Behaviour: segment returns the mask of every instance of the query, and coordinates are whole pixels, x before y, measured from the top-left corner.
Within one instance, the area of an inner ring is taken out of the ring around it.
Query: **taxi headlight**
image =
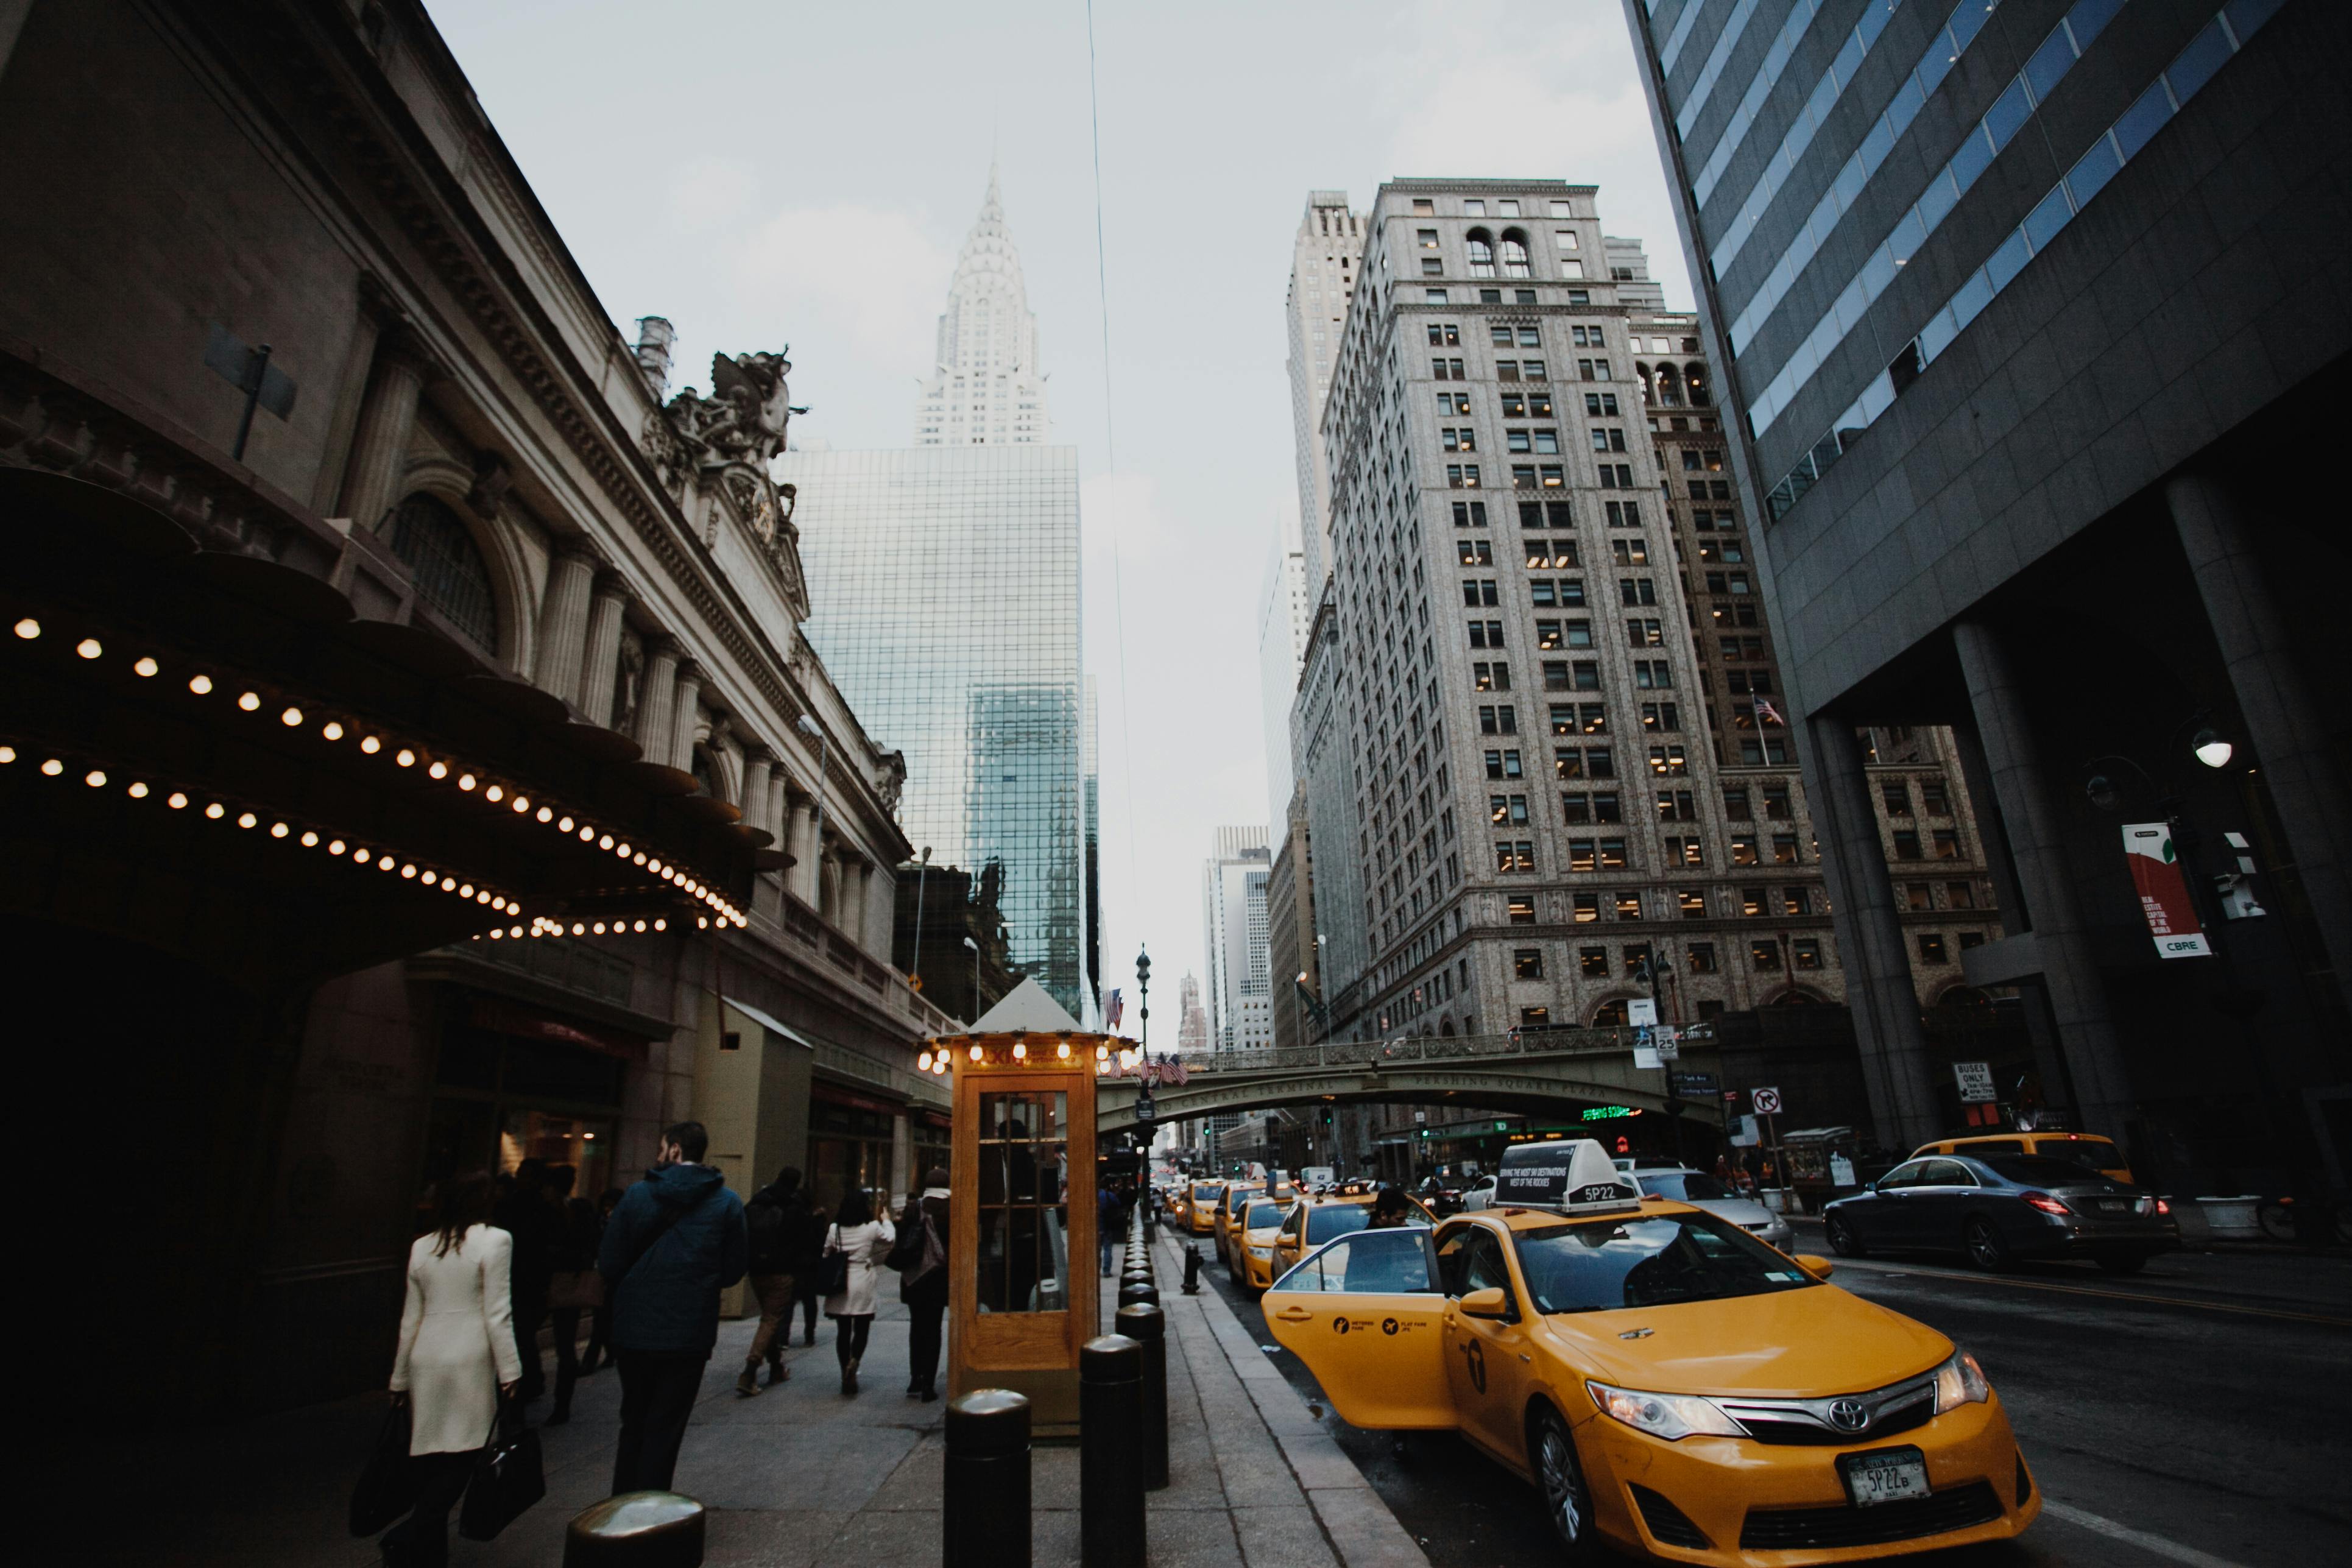
[[[1990,1384],[1973,1355],[1959,1350],[1936,1373],[1936,1414],[1940,1416],[1967,1404],[1986,1402],[1991,1396]]]
[[[1707,1399],[1696,1396],[1626,1390],[1588,1381],[1588,1390],[1600,1411],[1626,1425],[1672,1442],[1692,1435],[1745,1436],[1746,1431]]]

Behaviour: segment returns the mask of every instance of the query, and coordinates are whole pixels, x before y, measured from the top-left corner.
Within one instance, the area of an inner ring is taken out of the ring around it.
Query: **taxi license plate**
[[[1862,1508],[1927,1496],[1930,1490],[1922,1452],[1915,1447],[1843,1456],[1839,1463],[1853,1504]]]

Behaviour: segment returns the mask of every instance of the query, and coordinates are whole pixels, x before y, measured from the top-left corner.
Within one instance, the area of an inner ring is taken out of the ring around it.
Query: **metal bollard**
[[[1142,1455],[1143,1352],[1138,1342],[1119,1333],[1089,1340],[1081,1349],[1081,1562],[1084,1568],[1144,1568],[1146,1562],[1145,1490]]]
[[[1158,1305],[1160,1297],[1156,1286],[1147,1281],[1123,1283],[1118,1292],[1117,1304],[1119,1309],[1137,1304]]]
[[[1181,1288],[1182,1293],[1189,1296],[1198,1294],[1201,1260],[1198,1251],[1194,1247],[1188,1245],[1185,1250],[1183,1279]]]
[[[1031,1562],[1031,1412],[1027,1397],[1006,1390],[986,1388],[958,1397],[948,1405],[945,1424],[945,1469],[942,1509],[942,1568],[1029,1568]]]
[[[1158,1305],[1140,1303],[1120,1308],[1115,1317],[1118,1331],[1137,1341],[1142,1346],[1143,1375],[1142,1452],[1146,1490],[1165,1489],[1169,1484],[1169,1426],[1164,1314]]]
[[[582,1511],[568,1523],[562,1563],[566,1568],[700,1568],[705,1556],[705,1514],[701,1503],[690,1498],[667,1491],[638,1491],[612,1497]]]

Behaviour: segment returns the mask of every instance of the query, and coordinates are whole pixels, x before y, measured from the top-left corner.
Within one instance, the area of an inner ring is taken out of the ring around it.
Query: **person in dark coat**
[[[574,1166],[560,1164],[548,1166],[545,1178],[548,1201],[556,1213],[558,1226],[551,1255],[551,1281],[565,1286],[569,1293],[560,1299],[551,1289],[549,1312],[557,1360],[554,1402],[547,1425],[568,1423],[573,1388],[583,1369],[577,1351],[583,1310],[577,1282],[583,1277],[594,1280],[602,1228],[593,1205],[584,1199],[571,1195],[579,1173]]]
[[[547,1392],[537,1337],[548,1313],[548,1295],[562,1231],[562,1220],[547,1192],[547,1163],[536,1157],[522,1159],[498,1203],[492,1222],[511,1237],[512,1329],[523,1371],[519,1398],[526,1405]]]
[[[949,1299],[949,1173],[936,1166],[925,1173],[922,1192],[907,1203],[898,1224],[899,1236],[922,1235],[924,1250],[917,1263],[901,1274],[899,1295],[909,1310],[910,1395],[930,1403],[938,1398],[936,1384],[941,1345],[942,1319]]]
[[[782,1359],[788,1342],[795,1296],[794,1267],[806,1247],[811,1210],[798,1168],[785,1167],[772,1184],[754,1194],[746,1205],[751,1237],[751,1280],[761,1316],[736,1387],[739,1396],[754,1396],[761,1391],[756,1376],[762,1359],[768,1363],[768,1386],[788,1380],[790,1373]]]
[[[581,1360],[580,1376],[590,1375],[610,1359],[611,1348],[610,1333],[611,1315],[608,1297],[604,1297],[591,1311],[588,1343]],[[601,1248],[603,1236],[625,1192],[622,1187],[609,1187],[596,1199],[592,1215],[593,1242],[588,1250],[589,1267],[593,1268]],[[575,1200],[575,1207],[585,1206],[584,1200]]]
[[[683,1434],[717,1338],[720,1290],[745,1278],[750,1243],[742,1205],[717,1170],[701,1163],[709,1141],[703,1125],[688,1121],[666,1129],[656,1167],[627,1191],[605,1230],[598,1261],[611,1303],[614,1353],[623,1385],[621,1429],[614,1467],[614,1495],[640,1490],[670,1490]]]
[[[803,1346],[814,1346],[821,1300],[818,1285],[822,1268],[823,1244],[832,1218],[831,1211],[812,1203],[805,1214],[803,1228],[793,1261],[793,1305],[804,1313]],[[788,1310],[782,1321],[782,1339],[788,1342],[793,1314]]]

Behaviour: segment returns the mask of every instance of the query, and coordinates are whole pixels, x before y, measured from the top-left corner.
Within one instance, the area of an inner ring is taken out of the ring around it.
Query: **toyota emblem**
[[[1852,1398],[1840,1398],[1830,1403],[1827,1412],[1830,1423],[1843,1432],[1858,1432],[1867,1426],[1870,1418],[1868,1409],[1860,1400]]]

